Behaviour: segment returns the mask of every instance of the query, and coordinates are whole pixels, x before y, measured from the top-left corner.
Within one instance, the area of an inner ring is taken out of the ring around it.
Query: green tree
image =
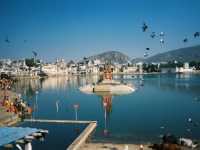
[[[192,61],[189,63],[190,67],[195,67],[197,69],[195,70],[200,70],[200,62],[194,61]]]
[[[29,69],[32,67],[38,67],[39,66],[38,62],[39,64],[39,60],[37,60],[37,63],[35,63],[34,58],[29,58],[31,59],[28,58],[26,59],[25,60],[26,65],[30,68]]]

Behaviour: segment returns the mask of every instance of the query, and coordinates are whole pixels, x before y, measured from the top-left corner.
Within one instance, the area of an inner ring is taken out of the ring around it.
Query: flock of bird
[[[153,39],[157,37],[159,37],[160,44],[162,45],[165,43],[164,36],[165,38],[165,33],[163,32],[158,33],[158,34],[155,32],[151,32],[150,37]],[[142,30],[143,32],[147,32],[149,30],[149,26],[144,22],[142,26]],[[144,58],[148,57],[149,55],[150,48],[146,48],[146,50],[144,54]],[[200,32],[196,31],[198,32],[193,33],[193,37],[196,38],[200,37]],[[11,43],[10,39],[7,37],[9,36],[7,36],[4,41],[9,44]],[[186,37],[182,40],[184,44],[185,43],[186,43],[190,40]],[[26,41],[28,40],[24,40],[24,43],[28,42]],[[37,54],[33,52],[34,55],[38,55]]]
[[[164,41],[165,33],[163,32],[161,32],[157,34],[156,32],[151,32],[150,37],[153,39],[157,37],[159,37],[160,41],[159,39],[161,45],[162,45],[166,42]],[[149,26],[144,22],[142,26],[142,30],[143,32],[147,32],[149,30]],[[147,52],[151,49],[150,48],[146,48],[146,50],[144,54],[144,56],[145,58],[149,56],[149,52]],[[200,37],[200,32],[195,32],[194,34],[193,32],[193,37],[196,38]],[[187,43],[188,42],[188,38],[186,36],[183,40],[184,43]]]
[[[11,42],[11,41],[8,37],[8,35],[4,40],[5,43],[10,44]],[[26,40],[22,41],[25,43],[28,41]]]

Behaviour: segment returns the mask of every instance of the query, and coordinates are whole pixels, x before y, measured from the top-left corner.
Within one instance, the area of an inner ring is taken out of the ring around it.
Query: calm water
[[[86,124],[66,124],[48,123],[24,123],[19,126],[28,127],[26,126],[30,127],[42,129],[48,129],[49,132],[45,137],[43,141],[39,140],[34,140],[32,141],[32,145],[33,149],[40,150],[53,150],[57,149],[60,150],[64,150],[70,145],[86,126]]]
[[[134,84],[138,89],[133,93],[129,95],[115,96],[108,95],[98,96],[94,94],[88,95],[80,92],[78,88],[83,85],[95,82],[98,80],[98,76],[84,77],[73,77],[69,78],[65,77],[59,78],[51,78],[40,80],[22,80],[18,81],[15,87],[16,91],[23,93],[23,97],[35,110],[32,117],[38,119],[75,119],[74,104],[79,104],[78,115],[78,119],[83,120],[98,120],[98,127],[94,136],[94,140],[101,140],[124,141],[133,143],[154,141],[159,140],[160,135],[167,133],[172,133],[178,136],[188,137],[194,139],[200,139],[200,112],[200,75],[193,75],[189,74],[185,75],[181,74],[152,75],[138,76],[134,78],[131,76],[115,76],[115,78],[123,82]],[[140,82],[140,78],[144,78],[144,86],[139,86]],[[187,119],[192,117],[193,123],[189,123]],[[103,105],[105,101],[108,102],[106,106]],[[37,89],[38,94],[35,93]]]
[[[25,123],[20,123],[19,126],[25,127],[29,127],[41,129],[48,129],[49,133],[45,136],[44,140],[40,140],[38,139],[32,140],[32,148],[36,150],[54,150],[56,149],[61,150],[65,150],[75,139],[79,134],[80,136],[81,131],[83,131],[87,124],[67,124],[49,123],[43,123],[23,122]],[[0,147],[0,150],[6,150],[2,147]],[[13,148],[13,150],[18,150],[17,148]],[[23,146],[21,143],[20,145],[23,147]]]

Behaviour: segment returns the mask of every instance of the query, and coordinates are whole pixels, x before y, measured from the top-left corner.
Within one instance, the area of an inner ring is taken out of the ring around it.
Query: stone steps
[[[7,112],[7,109],[3,107],[0,107],[0,126],[5,126],[12,125],[12,124],[17,122],[19,118],[17,117],[19,116],[11,112]]]

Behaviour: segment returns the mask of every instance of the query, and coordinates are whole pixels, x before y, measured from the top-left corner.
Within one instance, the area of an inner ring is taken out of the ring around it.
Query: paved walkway
[[[82,150],[141,150],[140,147],[140,145],[132,144],[123,144],[107,143],[86,143],[79,149]],[[181,150],[200,150],[200,147],[194,148],[194,149],[186,147],[181,147]],[[143,150],[153,150],[147,146],[149,145],[144,145],[143,148]],[[173,149],[172,147],[172,149],[169,150],[173,150],[177,150],[175,149]],[[166,150],[170,149],[164,149]]]
[[[140,145],[130,144],[121,144],[105,143],[87,143],[81,147],[80,150],[140,150]],[[143,150],[153,150],[151,149],[146,146],[144,146]]]

